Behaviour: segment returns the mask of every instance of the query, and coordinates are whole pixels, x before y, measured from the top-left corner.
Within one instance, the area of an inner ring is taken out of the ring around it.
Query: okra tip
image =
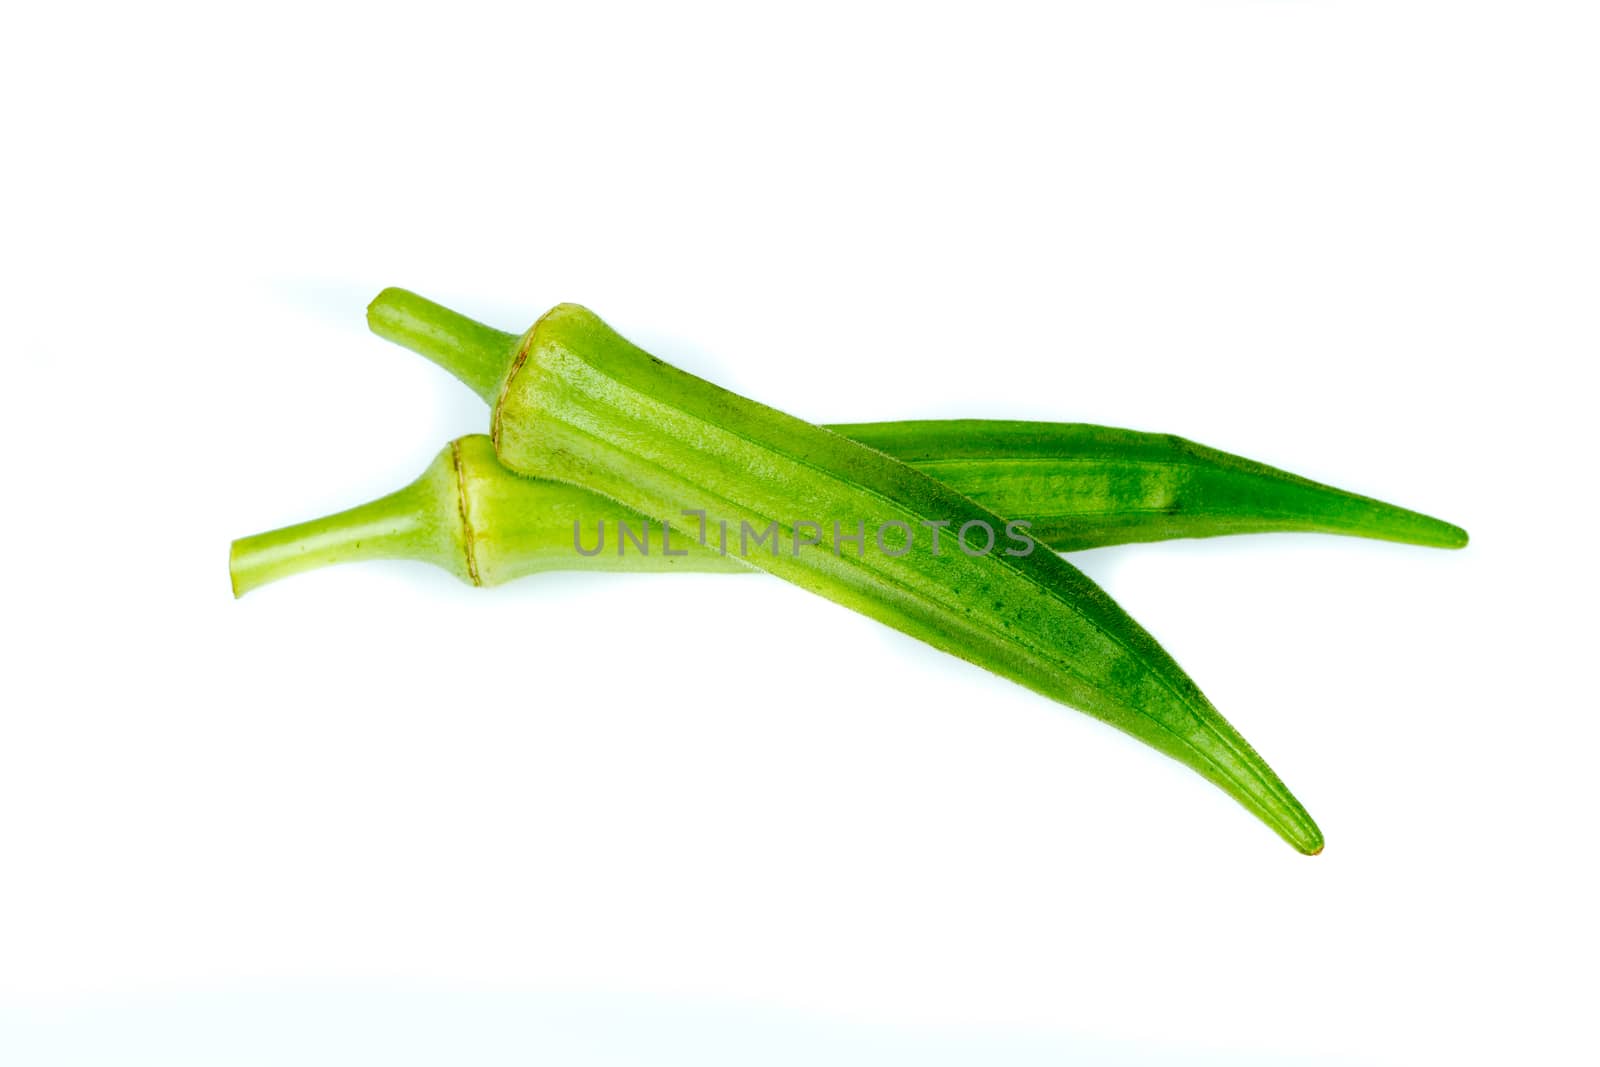
[[[1264,808],[1251,803],[1245,804],[1280,835],[1285,841],[1302,854],[1309,856],[1319,855],[1323,850],[1325,842],[1322,832],[1316,822],[1300,803],[1273,775],[1272,781],[1281,790],[1281,796],[1274,798],[1275,802]]]
[[[1468,532],[1461,527],[1438,518],[1379,502],[1373,502],[1369,519],[1371,529],[1358,531],[1374,537],[1427,547],[1454,550],[1466,547],[1469,540]]]
[[[1457,550],[1467,547],[1469,540],[1468,532],[1463,528],[1441,520],[1433,520],[1434,525],[1426,534],[1415,537],[1412,542],[1424,546],[1452,550]]]

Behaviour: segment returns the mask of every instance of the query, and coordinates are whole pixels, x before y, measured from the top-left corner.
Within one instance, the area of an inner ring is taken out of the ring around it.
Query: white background
[[[1600,234],[1600,21],[1584,3],[1120,1],[1095,4],[612,8],[580,4],[464,5],[54,5],[8,16],[0,39],[7,574],[0,733],[0,1060],[8,1064],[861,1064],[1594,1062],[1594,398]],[[1474,541],[1457,553],[1306,535],[1097,550],[1076,560],[1154,632],[1293,787],[1327,831],[1325,855],[1301,858],[1211,786],[1112,730],[766,577],[550,575],[483,592],[415,564],[352,565],[229,598],[229,539],[333,510],[408,482],[448,438],[486,426],[483,405],[439,370],[364,333],[364,303],[385,284],[405,285],[514,331],[559,300],[583,301],[640,344],[691,370],[817,422],[968,415],[1073,420],[1169,431],[1460,522]]]

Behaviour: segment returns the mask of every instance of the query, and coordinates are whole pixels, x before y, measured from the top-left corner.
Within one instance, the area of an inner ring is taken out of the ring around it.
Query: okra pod
[[[921,469],[1000,514],[1026,521],[1032,536],[1060,552],[1128,543],[1264,532],[1321,532],[1448,548],[1464,547],[1468,534],[1452,524],[1177,437],[1084,424],[983,420],[928,420],[835,425],[831,429]],[[416,484],[359,508],[234,542],[229,565],[236,595],[281,577],[340,562],[395,558],[427,561],[477,585],[491,585],[550,569],[740,571],[746,567],[691,544],[687,557],[648,551],[648,542],[632,541],[645,519],[582,488],[514,475],[497,463],[486,440],[468,436],[447,447]],[[376,332],[423,351],[439,345],[475,379],[488,380],[517,338],[469,320],[406,291],[390,289],[375,299],[368,315]],[[579,552],[568,527],[585,520],[612,532],[615,551]],[[630,542],[647,550],[628,552]]]
[[[1303,853],[1320,852],[1323,836],[1299,802],[1153,638],[1071,563],[1025,539],[1019,548],[971,553],[965,543],[937,548],[940,530],[1007,529],[1008,521],[947,485],[873,448],[767,407],[666,364],[623,339],[585,308],[560,304],[517,341],[449,313],[412,314],[404,341],[439,362],[492,402],[491,437],[499,460],[514,472],[582,486],[659,523],[682,521],[686,514],[775,533],[773,551],[745,554],[743,561],[1123,729],[1207,777]],[[801,530],[832,524],[831,548]],[[880,538],[885,528],[901,534],[891,547]],[[870,530],[880,534],[874,551],[866,550]]]
[[[1029,534],[1059,552],[1175,538],[1278,531],[1341,533],[1443,547],[1464,545],[1466,532],[1440,520],[1327,486],[1177,437],[1090,425],[992,420],[933,420],[832,426],[832,430],[907,462],[998,513],[1029,523]],[[581,487],[513,474],[497,461],[489,437],[469,434],[446,447],[414,485],[364,506],[235,542],[229,563],[236,595],[288,575],[336,563],[377,559],[410,559],[434,564],[473,584],[489,586],[548,570],[747,572],[748,567],[678,531],[676,540],[660,525]]]
[[[1095,425],[995,420],[928,420],[844,425],[831,429],[912,465],[1003,515],[1029,519],[1033,536],[1062,552],[1116,544],[1272,532],[1318,532],[1453,549],[1467,545],[1467,531],[1448,522],[1320,483],[1170,434],[1146,433]]]

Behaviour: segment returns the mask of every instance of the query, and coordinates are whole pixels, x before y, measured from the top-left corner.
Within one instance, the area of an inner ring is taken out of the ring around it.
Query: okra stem
[[[432,563],[470,581],[469,558],[458,501],[458,480],[452,459],[455,448],[447,447],[418,479],[400,490],[373,501],[323,518],[237,540],[230,549],[230,574],[235,597],[273,581],[310,570],[341,563],[380,559],[406,559]]]
[[[409,291],[391,287],[381,292],[368,307],[368,323],[374,333],[421,354],[449,371],[488,403],[493,404],[518,337],[492,328]]]

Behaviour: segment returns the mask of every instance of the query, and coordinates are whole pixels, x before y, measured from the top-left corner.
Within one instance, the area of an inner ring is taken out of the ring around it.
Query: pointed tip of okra
[[[1427,547],[1454,550],[1466,547],[1470,537],[1464,528],[1440,519],[1381,501],[1335,490],[1345,499],[1357,505],[1345,515],[1334,520],[1333,531]]]
[[[1323,531],[1390,541],[1422,547],[1455,550],[1466,547],[1470,540],[1466,530],[1449,522],[1383,502],[1335,491],[1341,495],[1337,505],[1352,501],[1356,507],[1348,508],[1344,514],[1331,510],[1317,517],[1308,528]]]
[[[1302,803],[1239,733],[1206,704],[1211,726],[1198,747],[1177,753],[1178,757],[1218,786],[1298,852],[1312,856],[1321,853],[1325,842],[1321,829]]]
[[[1377,506],[1383,510],[1372,531],[1374,535],[1420,546],[1452,550],[1466,547],[1470,537],[1464,528],[1428,515],[1379,502]]]
[[[1305,508],[1304,517],[1309,520],[1307,529],[1390,541],[1424,547],[1454,550],[1466,547],[1470,537],[1464,528],[1438,518],[1379,500],[1312,483],[1307,483],[1321,497]]]
[[[1324,837],[1319,827],[1302,805],[1278,783],[1281,793],[1273,798],[1275,802],[1264,810],[1254,805],[1248,805],[1291,846],[1303,855],[1312,856],[1320,854],[1324,847]]]

